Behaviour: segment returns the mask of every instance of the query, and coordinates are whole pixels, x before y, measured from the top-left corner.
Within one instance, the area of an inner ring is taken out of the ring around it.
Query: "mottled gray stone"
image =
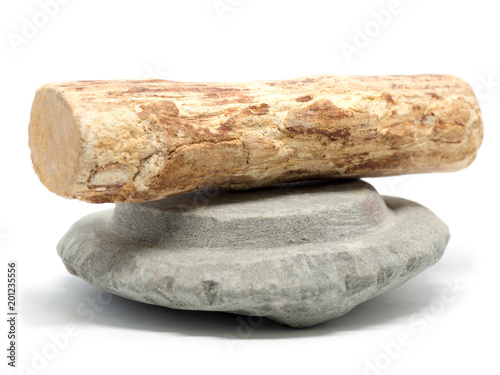
[[[72,226],[58,244],[58,252],[70,272],[111,293],[142,302],[178,309],[221,311],[264,317],[295,327],[307,327],[344,315],[359,303],[398,286],[438,261],[443,253],[449,238],[448,227],[428,209],[407,200],[380,196],[371,185],[359,180],[317,181],[282,184],[262,189],[242,191],[202,190],[152,202],[118,204],[115,209],[86,216]]]

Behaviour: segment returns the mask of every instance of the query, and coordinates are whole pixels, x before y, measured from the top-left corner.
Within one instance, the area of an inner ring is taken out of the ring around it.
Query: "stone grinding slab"
[[[110,293],[141,302],[177,309],[219,311],[265,317],[293,327],[309,327],[343,315],[357,305],[398,286],[439,261],[450,238],[447,226],[427,208],[407,200],[380,196],[372,186],[360,180],[337,181],[311,181],[280,184],[266,188],[243,191],[215,189],[184,194],[153,202],[116,204],[115,209],[89,215],[76,222],[58,244],[58,252],[69,272]]]

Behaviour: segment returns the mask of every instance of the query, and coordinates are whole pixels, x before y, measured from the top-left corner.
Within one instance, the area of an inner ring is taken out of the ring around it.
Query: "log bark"
[[[29,128],[29,141],[34,169],[45,186],[57,195],[96,203],[111,202],[139,202],[159,199],[208,186],[242,189],[264,186],[279,182],[307,179],[386,176],[415,173],[454,171],[466,167],[472,162],[481,143],[483,130],[479,106],[471,88],[459,78],[441,75],[397,76],[346,76],[324,75],[283,81],[208,83],[175,82],[159,80],[76,81],[43,85],[37,92],[33,103]]]

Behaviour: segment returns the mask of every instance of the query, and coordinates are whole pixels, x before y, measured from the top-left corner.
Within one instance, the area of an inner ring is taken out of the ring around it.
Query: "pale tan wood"
[[[481,143],[483,130],[479,105],[470,87],[458,77],[438,75],[400,76],[346,76],[322,75],[285,81],[210,83],[175,82],[160,80],[78,81],[48,84],[38,89],[33,104],[29,131],[33,165],[42,183],[57,195],[92,202],[138,202],[158,199],[207,186],[217,186],[241,189],[263,186],[278,182],[313,178],[368,177],[428,172],[454,171],[465,167],[472,162]]]

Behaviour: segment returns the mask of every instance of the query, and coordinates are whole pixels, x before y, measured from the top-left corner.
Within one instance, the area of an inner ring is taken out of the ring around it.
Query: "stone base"
[[[413,202],[397,198],[380,196],[372,186],[360,180],[312,181],[281,184],[266,188],[246,191],[204,190],[146,203],[117,204],[115,209],[86,216],[74,224],[58,244],[58,252],[70,272],[111,293],[134,300],[178,309],[220,311],[264,317],[295,327],[307,327],[344,315],[355,306],[385,291],[395,288],[437,262],[442,255],[449,239],[448,227],[429,210]]]

